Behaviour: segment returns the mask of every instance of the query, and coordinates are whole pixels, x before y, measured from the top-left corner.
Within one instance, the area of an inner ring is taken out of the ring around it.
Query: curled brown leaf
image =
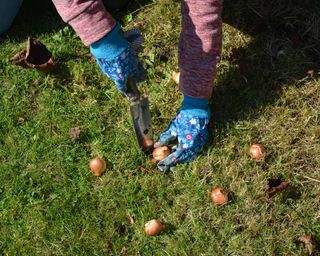
[[[297,238],[296,243],[304,243],[308,251],[309,255],[311,255],[314,251],[316,247],[311,235],[301,235],[301,236]]]

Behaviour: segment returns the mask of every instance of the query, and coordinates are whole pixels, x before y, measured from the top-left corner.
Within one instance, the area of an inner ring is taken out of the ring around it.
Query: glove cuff
[[[183,100],[181,109],[180,109],[182,114],[186,114],[190,115],[197,116],[200,118],[205,118],[209,119],[210,117],[209,100],[205,99],[196,98],[185,95]]]
[[[118,22],[112,31],[111,31],[101,39],[90,45],[90,51],[93,56],[98,59],[104,59],[111,60],[118,56],[123,52],[126,50],[129,45],[127,41],[123,37],[119,31],[122,28]]]

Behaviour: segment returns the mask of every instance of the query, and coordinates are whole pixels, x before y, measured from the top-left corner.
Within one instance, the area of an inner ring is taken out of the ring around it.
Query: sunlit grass
[[[149,158],[138,149],[130,118],[128,102],[89,59],[88,50],[70,28],[66,27],[55,13],[47,20],[47,13],[54,13],[53,6],[45,4],[36,22],[26,15],[33,5],[26,2],[12,30],[0,42],[0,250],[3,255],[263,255],[298,255],[306,251],[305,246],[293,243],[302,234],[312,234],[315,240],[320,240],[320,202],[320,162],[319,125],[320,91],[319,75],[307,75],[308,68],[320,63],[317,45],[320,6],[307,2],[305,10],[292,2],[279,1],[277,6],[252,0],[246,5],[225,1],[224,18],[223,52],[211,102],[212,116],[210,127],[210,141],[202,155],[189,165],[180,165],[174,174],[153,174]],[[115,14],[128,28],[137,25],[143,30],[145,37],[144,50],[141,55],[150,76],[140,88],[149,95],[155,136],[164,130],[180,105],[182,95],[170,77],[172,71],[177,71],[177,47],[180,29],[179,1],[135,1],[127,11]],[[24,47],[28,35],[41,39],[52,52],[59,67],[54,73],[44,74],[34,70],[27,70],[11,65],[9,59]],[[271,176],[289,180],[291,186],[268,201],[263,198],[266,182]],[[223,187],[230,194],[230,202],[220,207],[210,204],[209,193],[214,186]],[[94,177],[88,167],[89,160],[97,154],[107,160],[108,170],[101,178]],[[147,237],[143,231],[144,222],[157,217],[166,225],[165,231],[157,237]],[[248,148],[252,142],[260,142],[266,147],[267,155],[263,161],[253,161],[248,156]],[[305,39],[301,46],[290,39],[290,31],[275,32],[275,27],[284,29],[298,24],[296,33]],[[80,139],[73,142],[68,134],[71,127],[81,127]],[[230,49],[240,50],[242,55],[230,59]],[[265,23],[262,30],[254,31],[260,21]],[[271,16],[264,16],[272,13],[277,19],[274,23]],[[263,15],[262,21],[251,13]],[[148,169],[149,173],[143,172],[141,166]],[[131,216],[135,224],[128,223]]]

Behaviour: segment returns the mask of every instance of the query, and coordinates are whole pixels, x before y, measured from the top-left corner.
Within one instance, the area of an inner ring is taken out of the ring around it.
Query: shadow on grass
[[[65,24],[60,17],[57,12],[52,2],[53,1],[29,0],[24,0],[20,9],[13,23],[8,31],[4,35],[4,37],[14,38],[15,40],[24,41],[30,36],[36,38],[40,35],[44,33],[48,33],[63,28]]]
[[[224,60],[230,62],[231,69],[219,78],[212,97],[212,117],[213,121],[210,127],[211,134],[215,128],[221,132],[232,123],[236,121],[253,118],[259,115],[259,110],[263,107],[274,103],[281,95],[282,87],[291,84],[296,86],[298,81],[301,86],[307,81],[307,71],[314,68],[318,70],[320,65],[319,37],[320,11],[320,2],[315,0],[299,1],[268,1],[256,0],[238,1],[224,0],[223,22],[253,37],[252,41],[246,48],[234,49],[229,49],[229,56],[223,56]],[[213,144],[218,140],[214,135],[209,144]]]
[[[161,233],[160,232],[160,236],[162,234],[170,235],[174,235],[174,234],[177,229],[178,228],[174,225],[170,223],[163,223],[165,227],[165,232]]]
[[[52,2],[53,1],[29,0],[24,0],[22,5],[13,23],[8,31],[0,37],[0,41],[5,38],[10,38],[22,42],[26,41],[28,37],[37,38],[45,36],[53,32],[62,31],[61,33],[63,37],[72,36],[73,30],[70,35],[69,29],[65,34],[63,30],[67,25],[61,18]],[[89,50],[88,52],[88,56],[81,54],[77,54],[65,52],[62,56],[53,56],[56,64],[55,68],[48,73],[64,84],[72,82],[73,77],[72,77],[68,68],[65,63],[70,60],[85,60],[89,58]],[[121,22],[125,18],[128,13],[137,13],[139,9],[149,4],[152,0],[138,0],[134,1],[130,1],[124,10],[116,10],[110,9],[108,10],[115,18]],[[114,0],[103,0],[106,2],[111,2]]]
[[[284,191],[282,200],[284,204],[285,203],[289,204],[291,200],[292,201],[296,201],[300,199],[302,194],[301,189],[297,186],[293,186],[295,185],[290,184],[286,190]]]
[[[30,0],[24,0],[20,9],[12,25],[8,31],[2,36],[5,37],[13,38],[20,41],[25,41],[29,36],[36,38],[42,34],[49,33],[53,31],[57,31],[67,26],[57,12],[54,5],[53,5],[52,1]],[[115,18],[121,22],[124,17],[129,13],[133,12],[137,12],[142,7],[149,4],[151,0],[139,0],[134,1],[130,1],[127,7],[123,10],[116,10],[110,9],[108,10]],[[112,0],[104,0],[107,2]]]

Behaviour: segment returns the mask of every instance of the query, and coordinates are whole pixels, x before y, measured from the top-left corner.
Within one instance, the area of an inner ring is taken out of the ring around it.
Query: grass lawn
[[[63,23],[50,1],[43,2],[26,0],[12,28],[0,41],[0,255],[237,255],[299,255],[308,253],[305,245],[294,243],[300,235],[312,235],[315,242],[320,240],[320,77],[320,4],[318,0],[295,1],[273,0],[224,1],[223,22],[223,52],[211,102],[213,116],[210,125],[211,138],[203,154],[189,165],[180,165],[173,174],[155,173],[148,157],[138,149],[132,126],[128,102],[88,57],[88,50],[70,28]],[[139,25],[145,36],[144,50],[141,55],[149,75],[147,81],[140,88],[149,95],[155,136],[165,129],[181,103],[181,94],[170,77],[172,71],[177,71],[177,45],[180,29],[180,0],[134,0],[126,11],[113,13],[124,25],[125,30]],[[9,60],[17,52],[24,48],[28,36],[39,39],[48,47],[59,66],[54,73],[45,73],[12,65]],[[263,197],[267,180],[274,177],[289,181],[289,187],[268,200]],[[100,179],[92,175],[88,166],[89,159],[98,155],[107,160],[108,170]],[[208,192],[217,185],[229,192],[230,201],[222,206],[212,205]],[[149,237],[144,234],[144,222],[157,217],[167,227],[159,236]],[[248,155],[248,146],[258,142],[265,146],[268,154],[262,161],[253,161]],[[80,138],[73,142],[68,132],[74,127],[81,127]],[[320,250],[316,249],[313,255],[320,255]]]

